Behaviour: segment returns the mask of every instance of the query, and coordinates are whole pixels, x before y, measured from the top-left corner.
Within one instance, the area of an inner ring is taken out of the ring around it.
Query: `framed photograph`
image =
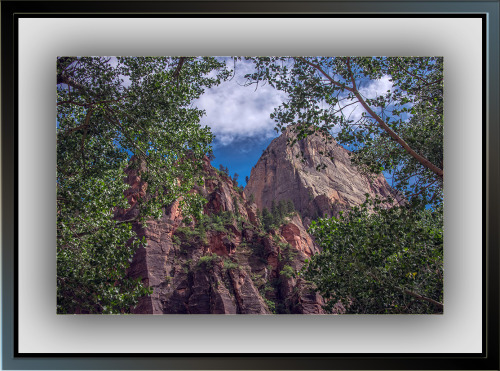
[[[498,207],[499,169],[499,3],[344,1],[301,2],[201,1],[34,2],[2,1],[2,368],[7,369],[499,369]]]

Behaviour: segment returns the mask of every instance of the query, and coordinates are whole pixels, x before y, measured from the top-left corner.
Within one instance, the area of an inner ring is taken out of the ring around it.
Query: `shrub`
[[[276,304],[272,301],[264,297],[263,296],[263,300],[268,307],[272,314],[276,314]]]
[[[203,265],[208,266],[212,266],[214,261],[218,259],[219,257],[217,254],[213,253],[213,254],[200,257],[200,258],[197,264],[199,266]]]
[[[228,259],[227,259],[223,261],[224,266],[223,264],[225,270],[236,269],[240,266],[239,265],[237,262],[232,261]]]
[[[280,270],[280,275],[284,276],[288,278],[292,278],[295,277],[296,273],[294,269],[289,265],[285,265],[281,271]]]

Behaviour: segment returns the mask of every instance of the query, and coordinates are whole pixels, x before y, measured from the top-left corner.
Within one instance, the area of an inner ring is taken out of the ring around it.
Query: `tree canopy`
[[[320,219],[311,223],[310,230],[323,252],[311,258],[303,276],[315,282],[319,291],[328,301],[327,308],[331,309],[338,301],[342,301],[348,313],[390,314],[411,313],[441,313],[443,309],[443,217],[442,212],[427,210],[416,211],[403,207],[385,208],[380,206],[381,201],[370,200],[359,207],[355,207],[347,213],[342,213],[338,218]]]
[[[293,146],[297,141],[315,133],[323,134],[326,141],[334,140],[351,150],[351,160],[368,175],[382,172],[401,196],[399,205],[388,209],[381,200],[367,199],[366,203],[334,218],[312,222],[310,231],[322,249],[322,253],[312,257],[301,273],[311,281],[328,301],[327,310],[339,300],[343,301],[349,313],[432,313],[442,311],[443,281],[443,241],[442,237],[443,189],[443,59],[438,57],[257,57],[248,59],[254,62],[255,72],[247,75],[247,85],[268,83],[288,94],[288,100],[277,107],[272,115],[279,131],[293,123],[292,130],[298,135],[288,143]],[[388,89],[368,96],[367,90],[373,82],[384,78],[391,83]],[[361,111],[361,115],[353,115],[354,108]]]
[[[199,167],[203,156],[211,152],[212,135],[209,129],[198,124],[204,112],[192,106],[193,100],[199,98],[204,90],[219,83],[230,75],[224,64],[211,57],[119,57],[115,58],[95,57],[58,57],[57,65],[57,313],[113,313],[128,312],[140,296],[148,294],[149,290],[136,280],[127,277],[126,272],[135,250],[141,243],[132,227],[132,222],[161,216],[162,208],[179,198],[185,213],[198,214],[203,204],[202,198],[189,192],[200,179]],[[113,214],[118,207],[126,210],[129,206],[123,192],[128,186],[124,183],[125,171],[132,156],[138,159],[135,164],[144,164],[147,171],[137,168],[140,178],[147,183],[148,197],[140,199],[134,220],[116,221]]]
[[[350,313],[442,313],[443,283],[443,59],[436,57],[248,57],[254,64],[255,72],[247,75],[247,85],[268,83],[289,96],[271,115],[279,132],[291,125],[297,135],[289,145],[314,133],[323,134],[326,141],[334,139],[350,150],[352,161],[369,176],[383,172],[401,196],[399,205],[389,208],[384,200],[371,200],[336,217],[312,222],[310,230],[323,251],[309,260],[302,273],[328,301],[327,309],[340,299]],[[149,289],[126,274],[135,250],[146,242],[139,239],[133,223],[160,217],[164,206],[180,199],[183,213],[200,216],[204,200],[190,190],[201,181],[201,158],[211,154],[212,133],[198,123],[204,112],[191,105],[204,91],[229,77],[225,63],[210,57],[58,57],[57,65],[57,313],[127,313]],[[117,220],[116,210],[130,208],[124,193],[128,186],[123,180],[126,168],[133,168],[147,186],[147,196],[137,199],[137,211],[129,220]],[[289,212],[283,203],[262,211],[263,224],[271,228]],[[390,82],[386,91],[367,93],[371,84],[382,79]],[[220,170],[228,175],[228,168],[221,165]],[[352,114],[354,108],[362,114]]]
[[[337,141],[353,152],[352,160],[368,172],[385,173],[397,190],[404,194],[406,200],[424,205],[433,204],[438,205],[442,202],[443,162],[443,59],[436,57],[260,57],[251,59],[256,67],[255,73],[247,75],[247,85],[261,84],[266,82],[288,94],[289,99],[276,109],[271,116],[276,122],[277,128],[282,130],[290,124],[298,124],[293,127],[298,140],[316,132],[324,134],[327,141],[331,133]],[[370,97],[365,96],[365,89],[374,81],[386,77],[393,87],[385,91],[381,91]],[[362,112],[355,119],[352,114],[353,107]]]

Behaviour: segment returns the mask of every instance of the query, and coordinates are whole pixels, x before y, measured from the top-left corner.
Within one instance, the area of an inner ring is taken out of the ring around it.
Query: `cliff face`
[[[383,176],[372,178],[360,174],[350,161],[348,152],[334,142],[327,144],[319,137],[310,137],[297,143],[295,147],[287,147],[287,140],[293,136],[288,131],[272,142],[253,169],[247,186],[243,192],[228,176],[212,167],[208,159],[204,160],[204,185],[193,189],[207,199],[202,218],[188,223],[181,214],[178,201],[166,207],[161,219],[134,226],[138,235],[146,238],[147,244],[137,250],[128,273],[131,277],[141,277],[144,283],[153,288],[153,294],[140,300],[132,313],[151,314],[265,314],[278,313],[323,314],[323,300],[308,283],[294,274],[301,269],[306,258],[320,252],[304,226],[313,218],[325,215],[336,215],[338,211],[365,201],[365,193],[382,198],[390,194],[391,190]],[[128,170],[127,183],[131,186],[126,193],[130,206],[128,210],[117,211],[116,218],[124,220],[135,218],[137,199],[146,196],[147,187],[134,170]],[[296,211],[287,205],[286,210],[281,208],[279,222],[274,222],[274,228],[265,228],[258,215],[264,207],[271,209],[274,200],[276,206],[280,200],[292,201]],[[337,302],[336,313],[342,313],[345,309]],[[316,169],[324,162],[326,169]]]
[[[326,143],[320,135],[313,135],[299,141],[293,147],[287,146],[287,140],[295,138],[293,133],[288,129],[279,137],[273,140],[252,170],[250,178],[244,192],[247,198],[253,197],[259,209],[270,208],[273,201],[286,200],[291,200],[307,224],[310,219],[325,215],[332,216],[338,215],[339,211],[363,203],[366,193],[373,197],[378,196],[382,199],[390,195],[392,190],[382,174],[376,177],[369,177],[360,173],[356,167],[352,165],[349,156],[349,152],[334,141]]]
[[[289,212],[278,229],[268,232],[263,229],[257,216],[257,205],[247,201],[243,192],[235,186],[230,178],[217,170],[205,158],[204,169],[205,185],[194,190],[208,199],[201,219],[185,224],[177,202],[166,208],[163,217],[134,227],[139,236],[145,236],[147,245],[138,249],[129,270],[130,277],[142,277],[144,283],[153,288],[153,294],[140,300],[132,313],[149,314],[256,314],[289,313],[322,314],[322,298],[313,291],[310,285],[299,278],[293,277],[293,272],[301,268],[305,259],[318,251],[304,227],[298,214]],[[137,198],[144,196],[146,187],[134,171],[129,170],[127,181],[131,186],[127,193],[131,208],[117,213],[117,218],[124,220],[134,217]]]

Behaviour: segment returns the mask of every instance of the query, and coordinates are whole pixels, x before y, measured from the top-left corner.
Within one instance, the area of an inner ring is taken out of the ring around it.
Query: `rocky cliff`
[[[390,195],[393,191],[382,174],[376,176],[363,174],[351,163],[349,152],[338,144],[331,137],[328,142],[319,134],[311,135],[304,139],[298,141],[292,147],[286,143],[296,138],[292,130],[287,129],[281,136],[273,140],[252,170],[250,178],[244,192],[246,197],[254,199],[259,209],[266,208],[270,209],[273,201],[286,200],[292,200],[295,207],[303,218],[306,224],[312,219],[325,215],[332,216],[338,215],[339,211],[362,203],[365,199],[366,192],[372,197],[378,196],[383,199]]]
[[[274,313],[323,314],[323,300],[313,289],[312,285],[294,275],[303,265],[306,258],[320,252],[303,225],[313,218],[325,215],[336,215],[338,211],[365,201],[365,194],[384,197],[390,194],[391,190],[383,176],[370,177],[360,174],[350,161],[348,152],[334,142],[327,143],[315,136],[299,141],[295,147],[287,146],[287,141],[294,136],[289,130],[272,142],[253,169],[247,186],[244,191],[236,185],[230,177],[212,167],[206,157],[203,166],[204,185],[193,189],[207,199],[203,214],[199,220],[187,221],[181,214],[178,201],[166,207],[161,219],[134,226],[138,235],[146,238],[147,244],[137,250],[128,273],[131,277],[141,277],[144,283],[153,288],[153,294],[140,300],[132,313],[151,314],[269,314]],[[126,194],[131,208],[117,212],[116,217],[123,220],[135,218],[137,199],[146,196],[147,186],[137,174],[137,170],[130,169],[126,180],[130,187]],[[265,206],[279,214],[270,227],[261,213]],[[341,313],[345,310],[339,303],[335,310]],[[286,208],[276,206],[289,201]],[[326,168],[320,169],[322,163]]]
[[[147,245],[137,250],[128,274],[132,277],[141,277],[145,283],[153,288],[153,294],[140,300],[132,313],[147,314],[262,314],[283,313],[322,314],[322,298],[314,292],[310,284],[299,278],[294,277],[294,273],[301,268],[305,259],[318,251],[303,225],[299,214],[291,211],[283,218],[277,229],[265,231],[257,215],[257,205],[246,200],[245,194],[227,175],[217,170],[205,158],[204,165],[204,185],[194,190],[204,196],[208,200],[201,218],[186,224],[177,202],[166,207],[162,219],[149,221],[144,225],[134,225],[139,236],[145,236]],[[117,218],[124,220],[134,218],[137,199],[145,196],[145,185],[137,175],[136,170],[128,170],[127,181],[130,187],[126,194],[131,208],[117,212]]]

